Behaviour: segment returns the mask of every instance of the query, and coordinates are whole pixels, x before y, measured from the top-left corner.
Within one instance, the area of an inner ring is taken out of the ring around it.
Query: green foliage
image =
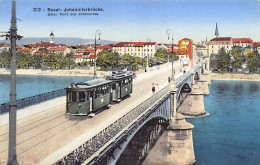
[[[231,63],[232,68],[238,70],[236,69],[242,68],[242,64],[244,63],[244,57],[242,49],[239,47],[233,47],[230,53],[231,53],[232,58]]]
[[[32,62],[31,55],[24,53],[17,53],[17,62],[18,68],[29,68],[29,67]]]
[[[55,54],[52,54],[44,56],[43,60],[43,64],[48,67],[52,68],[56,68],[55,69],[60,67],[61,57],[60,55]]]
[[[11,56],[10,52],[5,51],[1,53],[0,56],[0,63],[2,66],[3,67],[10,67],[10,64]]]
[[[220,69],[222,71],[228,71],[231,64],[231,61],[230,54],[226,52],[227,51],[223,48],[221,48],[217,56],[216,57],[216,63],[217,69]]]
[[[155,56],[155,59],[157,64],[161,64],[167,62],[168,60],[168,54],[166,50],[161,48],[159,48],[156,52],[154,56]]]
[[[246,56],[247,69],[249,72],[253,72],[258,70],[259,66],[259,59],[260,61],[259,55],[255,52],[250,52],[252,53],[248,53]]]
[[[98,54],[96,64],[97,62],[97,66],[99,66],[104,69],[107,69],[108,67],[112,67],[112,69],[117,67],[119,66],[120,56],[118,53],[111,53],[113,52],[106,50],[104,50]]]

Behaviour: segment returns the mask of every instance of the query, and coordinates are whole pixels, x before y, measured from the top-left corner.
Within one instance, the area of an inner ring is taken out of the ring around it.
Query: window
[[[77,102],[77,92],[72,92],[72,102]]]
[[[67,101],[68,102],[70,103],[72,100],[72,92],[68,92]]]
[[[84,91],[80,91],[82,92],[79,92],[79,102],[85,102],[86,95]]]
[[[213,49],[213,46],[212,47]]]

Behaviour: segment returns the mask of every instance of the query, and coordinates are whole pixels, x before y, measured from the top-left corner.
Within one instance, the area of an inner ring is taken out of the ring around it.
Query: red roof
[[[255,48],[260,47],[260,42],[254,42],[253,44],[253,48]]]
[[[34,44],[38,46],[36,47],[56,47],[60,45],[58,44],[57,44],[46,42],[42,42],[40,43],[36,43]]]
[[[229,41],[233,38],[229,37],[216,37],[218,38],[214,38],[209,41]]]
[[[96,55],[89,55],[88,59],[89,58],[94,59],[96,58]]]
[[[117,44],[116,43],[115,47],[125,47],[129,46],[134,47],[142,47],[146,45],[154,45],[157,43],[155,42],[121,42]]]
[[[106,45],[102,46],[98,46],[97,49],[103,50],[106,49],[110,49],[114,46],[112,45]]]
[[[51,51],[64,51],[68,48],[66,47],[52,47],[47,50]]]
[[[252,39],[248,38],[232,38],[232,43],[253,43]]]

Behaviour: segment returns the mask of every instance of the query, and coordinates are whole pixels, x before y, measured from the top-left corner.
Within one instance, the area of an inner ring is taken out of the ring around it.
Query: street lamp
[[[151,42],[151,39],[147,39],[148,44],[147,55],[147,59],[146,70],[148,71],[149,66],[148,63],[148,59],[149,61],[148,56],[149,56],[148,52],[149,46],[149,42]]]
[[[17,35],[17,30],[16,19],[16,1],[14,0],[12,2],[12,10],[11,25],[10,29],[5,35],[1,35],[1,37],[6,37],[6,39],[10,38],[11,43],[11,47],[10,51],[11,55],[11,83],[10,94],[9,113],[9,134],[8,153],[8,160],[7,164],[10,165],[18,165],[16,150],[16,109],[17,105],[16,98],[16,39],[20,40],[23,36]]]
[[[171,50],[172,58],[172,80],[174,81],[175,80],[174,75],[173,62],[173,47],[174,49],[173,40],[173,33],[171,29],[168,29],[166,32],[166,33],[168,36],[168,41],[170,38],[170,34],[172,34],[172,52]],[[168,55],[168,63],[169,61],[169,53]]]
[[[97,60],[96,53],[96,36],[98,35],[99,36],[98,40],[100,40],[100,35],[103,33],[99,30],[96,30],[95,35],[95,39],[94,52],[95,57],[94,64],[94,80],[97,76],[96,75],[96,58]]]

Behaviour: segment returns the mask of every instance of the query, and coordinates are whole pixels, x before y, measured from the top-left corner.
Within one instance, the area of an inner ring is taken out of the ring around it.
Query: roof
[[[133,72],[127,71],[113,71],[111,75],[110,75],[106,77],[110,80],[117,79],[123,78],[121,77],[132,76],[133,74]]]
[[[253,48],[255,48],[260,47],[260,42],[254,42],[253,44]]]
[[[253,40],[249,38],[232,38],[232,43],[253,43]]]
[[[74,86],[72,83],[72,85],[67,88],[87,88],[97,86],[108,83],[112,82],[103,78],[98,78],[100,79],[94,79],[89,81],[76,83]]]
[[[96,57],[96,55],[89,55],[88,59],[89,58],[95,59]]]
[[[97,49],[103,50],[104,49],[110,49],[114,46],[112,45],[106,45],[102,46],[98,46]]]
[[[154,45],[157,43],[155,42],[121,42],[117,44],[113,47],[125,47],[129,46],[134,47],[142,47],[146,45]]]
[[[231,41],[232,38],[230,37],[216,37],[218,38],[214,38],[209,41]]]
[[[52,47],[47,50],[51,51],[64,51],[68,48],[66,47]]]

